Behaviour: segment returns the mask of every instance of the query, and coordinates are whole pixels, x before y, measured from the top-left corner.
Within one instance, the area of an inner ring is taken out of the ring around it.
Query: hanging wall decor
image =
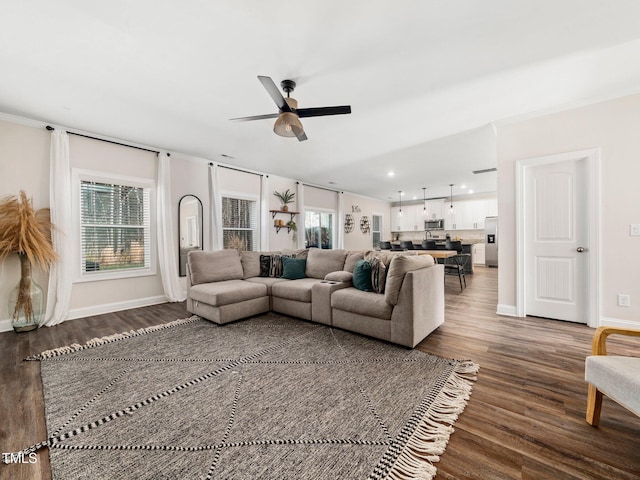
[[[360,228],[362,233],[367,234],[370,232],[370,225],[368,216],[363,216],[360,221]]]
[[[353,215],[350,214],[346,214],[345,216],[344,229],[345,233],[350,233],[353,231],[355,222],[354,219]]]

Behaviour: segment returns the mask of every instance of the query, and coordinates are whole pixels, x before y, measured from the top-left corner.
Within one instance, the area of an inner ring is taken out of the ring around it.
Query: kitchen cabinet
[[[485,265],[485,243],[478,243],[472,245],[473,254],[472,256],[474,264]]]
[[[488,216],[497,216],[497,199],[479,199],[477,200],[467,200],[454,202],[454,213],[451,215],[446,215],[445,219],[449,221],[445,224],[447,230],[463,230],[484,229],[485,225],[485,218]]]
[[[391,230],[395,232],[420,231],[424,231],[424,222],[427,217],[423,215],[423,205],[402,205],[402,215],[400,215],[400,207],[391,207]]]

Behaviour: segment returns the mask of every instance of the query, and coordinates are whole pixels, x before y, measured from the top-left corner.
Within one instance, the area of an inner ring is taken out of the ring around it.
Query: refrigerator
[[[498,217],[486,217],[485,222],[485,266],[490,267],[498,267]]]

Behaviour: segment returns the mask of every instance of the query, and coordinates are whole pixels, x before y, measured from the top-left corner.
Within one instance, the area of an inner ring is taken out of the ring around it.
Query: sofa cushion
[[[341,282],[351,282],[353,278],[353,273],[348,271],[336,271],[330,273],[326,275],[324,279],[328,281]]]
[[[270,255],[275,254],[280,252],[268,252],[246,251],[240,251],[240,257],[243,270],[243,279],[260,276],[260,255]]]
[[[282,257],[283,271],[282,278],[292,280],[298,279],[305,278],[306,259],[302,258],[298,259],[299,258]]]
[[[289,256],[295,258],[302,258],[306,259],[308,254],[308,249],[283,249],[280,253],[283,255]]]
[[[346,257],[344,266],[342,270],[349,272],[353,272],[356,262],[360,260],[364,259],[364,252],[360,251],[361,252],[348,252]]]
[[[316,283],[323,281],[315,278],[302,278],[304,279],[290,280],[274,284],[272,287],[272,294],[274,297],[278,297],[296,301],[310,303],[311,299],[312,286]]]
[[[192,285],[196,285],[204,283],[223,281],[243,278],[243,270],[238,251],[234,249],[228,249],[217,251],[192,251],[188,253],[188,261],[191,274],[191,281]]]
[[[358,314],[387,320],[391,319],[393,307],[386,302],[383,295],[372,292],[366,292],[350,287],[333,292],[331,296],[331,306],[336,309]]]
[[[241,280],[227,280],[210,283],[205,283],[192,286],[189,291],[189,297],[194,300],[214,306],[222,306],[262,297],[267,295],[267,287],[261,284],[249,282]]]
[[[386,282],[385,291],[385,300],[391,305],[396,305],[404,277],[407,272],[418,270],[418,269],[432,267],[435,263],[433,258],[429,255],[416,255],[412,256],[398,255],[393,257],[389,265]]]
[[[312,248],[314,249],[309,249],[307,258],[306,271],[306,276],[312,278],[323,279],[329,272],[343,270],[346,256],[346,250],[329,250]]]
[[[267,289],[267,295],[272,295],[272,286],[277,283],[283,282],[287,282],[288,280],[281,278],[265,277],[261,277],[257,276],[259,277],[254,277],[248,278],[244,281],[265,285]]]
[[[352,281],[355,288],[362,291],[368,292],[372,291],[371,276],[371,264],[364,260],[358,260],[354,268]]]

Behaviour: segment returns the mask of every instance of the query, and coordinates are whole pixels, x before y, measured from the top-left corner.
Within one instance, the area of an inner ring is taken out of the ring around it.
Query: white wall
[[[7,117],[0,120],[0,196],[16,194],[22,189],[32,198],[35,209],[46,208],[49,204],[49,160],[50,134],[41,123]],[[128,279],[73,283],[70,319],[165,301],[160,278],[158,274]],[[157,157],[154,153],[71,135],[70,140],[70,161],[73,168],[151,179],[155,182],[157,175]],[[173,206],[170,221],[175,232],[176,248],[178,243],[178,204],[181,197],[187,194],[195,195],[202,201],[204,216],[203,232],[205,249],[210,247],[209,161],[180,154],[171,154],[171,195]],[[358,228],[361,215],[371,216],[373,212],[382,214],[384,218],[383,240],[389,238],[389,203],[344,193],[345,213],[349,213],[352,205],[359,205],[361,212],[355,215],[356,227],[352,233],[345,235],[345,249],[371,249],[371,234],[362,234]],[[19,260],[15,254],[0,262],[0,331],[9,328],[8,294],[19,281]],[[222,191],[258,195],[261,176],[220,168],[220,183]],[[310,207],[337,210],[337,197],[335,193],[312,187],[305,187],[305,204]],[[296,248],[294,233],[282,229],[277,233],[269,214],[269,222],[262,227],[269,230],[269,250]],[[268,181],[268,209],[278,210],[281,206],[273,191],[296,190],[296,180],[270,175]],[[47,293],[48,275],[35,268],[33,277]],[[297,198],[289,209],[300,212],[301,206]],[[299,216],[295,218],[302,233],[305,220]],[[183,277],[180,284],[186,289],[186,283]]]
[[[372,235],[370,230],[369,233],[362,233],[360,226],[360,222],[363,216],[367,216],[371,226],[373,214],[382,215],[383,220],[381,240],[386,241],[391,240],[390,223],[390,203],[345,192],[343,196],[344,210],[345,215],[350,213],[354,218],[355,225],[352,232],[344,234],[344,247],[348,250],[366,250],[372,248]],[[358,207],[360,211],[355,213],[353,207]]]
[[[498,127],[498,201],[500,227],[499,232],[499,306],[506,310],[515,306],[516,300],[515,165],[517,160],[593,148],[601,148],[601,315],[603,323],[640,324],[640,237],[630,237],[629,230],[630,223],[640,223],[640,189],[638,185],[640,173],[640,94],[626,97]],[[617,307],[617,293],[631,294],[631,307]]]

